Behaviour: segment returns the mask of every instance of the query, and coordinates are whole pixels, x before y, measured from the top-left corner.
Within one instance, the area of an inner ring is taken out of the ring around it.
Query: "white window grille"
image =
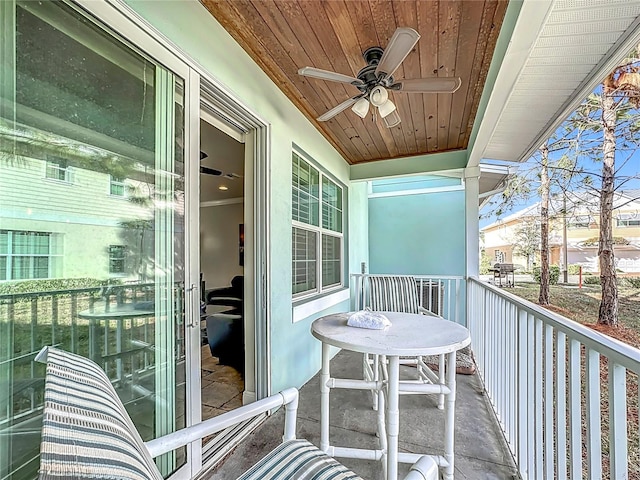
[[[67,160],[63,158],[57,157],[48,156],[46,165],[45,176],[46,178],[63,182],[72,183],[72,171],[69,165]]]
[[[0,280],[12,280],[45,279],[54,277],[56,261],[61,257],[56,250],[56,235],[46,232],[17,231],[5,230],[0,230]]]
[[[112,196],[125,197],[126,187],[124,182],[124,178],[121,178],[110,175],[110,183],[109,194]]]
[[[343,232],[344,216],[343,210],[345,189],[295,152],[293,156],[292,193],[292,217],[293,221],[292,236],[292,293],[296,297],[317,293],[344,285],[344,278],[343,258],[345,249]]]

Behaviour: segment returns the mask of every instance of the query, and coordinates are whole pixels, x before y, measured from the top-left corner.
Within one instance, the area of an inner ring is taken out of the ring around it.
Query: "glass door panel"
[[[43,345],[54,345],[93,359],[104,368],[145,441],[185,427],[184,264],[184,80],[63,2],[2,1],[0,17],[2,44],[3,78],[0,84],[0,459],[0,478],[29,479],[37,476],[44,368],[32,360]],[[156,459],[165,477],[186,462],[185,448]]]

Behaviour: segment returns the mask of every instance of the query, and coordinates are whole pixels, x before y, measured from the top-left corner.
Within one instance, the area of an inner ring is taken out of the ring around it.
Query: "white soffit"
[[[493,196],[502,192],[506,186],[507,180],[511,174],[515,171],[513,167],[502,165],[480,164],[479,189],[479,202],[480,210]]]
[[[470,156],[469,165],[477,164],[482,158],[524,162],[593,89],[604,77],[640,41],[640,0],[564,0],[548,1],[526,0],[524,4],[494,87],[477,141]],[[538,35],[528,52],[526,46],[531,37],[532,22],[538,21]],[[519,74],[513,71],[519,67]]]

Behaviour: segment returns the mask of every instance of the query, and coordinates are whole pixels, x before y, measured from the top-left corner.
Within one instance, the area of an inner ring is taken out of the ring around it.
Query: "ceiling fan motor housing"
[[[385,50],[381,47],[376,46],[366,49],[363,53],[363,57],[367,64],[367,65],[358,72],[357,78],[363,82],[363,85],[355,85],[359,90],[368,95],[375,86],[380,85],[387,87],[393,83],[393,78],[389,75],[383,80],[376,75],[375,70]]]
[[[363,57],[367,64],[367,65],[371,65],[375,66],[378,65],[379,61],[383,54],[384,50],[383,48],[378,46],[374,46],[367,49],[363,52]]]

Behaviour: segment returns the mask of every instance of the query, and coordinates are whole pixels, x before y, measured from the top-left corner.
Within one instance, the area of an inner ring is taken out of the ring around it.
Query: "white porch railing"
[[[619,479],[638,478],[640,441],[638,421],[640,350],[627,345],[476,279],[468,279],[468,325],[471,332],[472,346],[479,373],[523,479]]]
[[[464,305],[464,276],[412,275],[416,280],[420,306],[449,320],[459,323],[463,323]],[[351,291],[352,309],[358,309],[367,304],[368,290],[369,283],[365,281],[367,277],[386,276],[391,274],[351,274]]]

